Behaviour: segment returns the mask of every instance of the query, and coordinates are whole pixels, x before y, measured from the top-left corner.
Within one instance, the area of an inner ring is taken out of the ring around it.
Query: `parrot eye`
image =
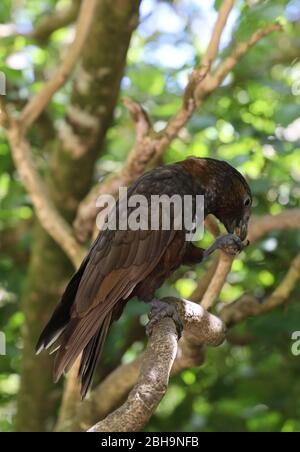
[[[247,197],[244,202],[244,206],[246,207],[250,206],[251,202],[250,198],[248,197]]]

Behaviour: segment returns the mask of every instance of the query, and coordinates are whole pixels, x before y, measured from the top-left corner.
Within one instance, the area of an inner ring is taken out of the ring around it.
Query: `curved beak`
[[[235,227],[234,232],[243,242],[246,238],[248,233],[248,222],[241,221],[239,225],[240,226]]]
[[[248,218],[243,219],[238,223],[234,220],[235,221],[229,223],[225,222],[224,224],[226,228],[228,233],[232,234],[236,234],[243,242],[246,238],[248,233],[248,226],[249,216],[246,217]]]

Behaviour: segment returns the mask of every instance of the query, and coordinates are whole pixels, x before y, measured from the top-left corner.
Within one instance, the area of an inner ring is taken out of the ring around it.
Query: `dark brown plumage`
[[[185,240],[186,230],[175,230],[172,216],[170,230],[112,230],[106,229],[100,232],[89,253],[67,287],[52,317],[42,333],[37,345],[38,352],[54,344],[58,347],[54,369],[55,381],[72,366],[79,354],[83,352],[79,374],[82,382],[81,396],[84,397],[91,383],[93,374],[104,344],[111,323],[119,318],[127,301],[135,296],[147,303],[153,299],[155,292],[174,270],[184,263],[193,263],[202,261],[204,251]],[[128,197],[138,194],[145,195],[149,201],[151,195],[193,195],[202,194],[205,198],[205,215],[214,214],[226,227],[229,233],[236,232],[244,240],[247,230],[251,204],[251,193],[248,185],[242,175],[226,163],[211,159],[190,158],[185,161],[155,169],[145,174],[136,181],[128,191]]]

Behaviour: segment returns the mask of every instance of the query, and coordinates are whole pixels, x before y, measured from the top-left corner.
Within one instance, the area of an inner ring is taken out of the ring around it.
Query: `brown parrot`
[[[106,228],[101,231],[79,269],[72,278],[52,316],[41,335],[37,345],[37,352],[55,345],[56,357],[54,367],[54,380],[58,380],[64,372],[69,370],[78,356],[82,353],[79,375],[81,382],[81,397],[85,396],[91,384],[93,375],[111,324],[119,318],[127,302],[134,297],[151,304],[150,319],[148,333],[156,321],[163,316],[172,314],[172,307],[154,298],[155,292],[171,274],[175,270],[182,264],[192,264],[199,263],[217,249],[221,249],[228,253],[236,254],[244,248],[243,242],[246,237],[252,199],[250,188],[243,176],[226,162],[208,158],[188,158],[187,160],[154,169],[141,176],[128,190],[128,198],[138,194],[150,199],[151,195],[167,195],[171,197],[176,194],[181,196],[192,195],[193,199],[198,195],[204,195],[204,217],[211,213],[223,223],[229,234],[217,238],[214,244],[205,251],[186,239],[186,230],[176,230],[172,217],[169,230],[160,229],[156,230],[113,230]]]

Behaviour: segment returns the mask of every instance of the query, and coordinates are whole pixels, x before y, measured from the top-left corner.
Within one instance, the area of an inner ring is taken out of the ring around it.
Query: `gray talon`
[[[217,238],[213,245],[206,250],[204,254],[204,258],[206,258],[211,255],[214,251],[218,250],[218,249],[223,251],[227,254],[233,256],[234,256],[240,253],[243,249],[249,245],[249,242],[243,243],[241,239],[237,236],[234,234],[227,234],[229,235],[224,235]]]
[[[149,338],[152,335],[153,329],[156,323],[160,320],[166,317],[169,317],[173,319],[177,329],[178,337],[178,341],[182,334],[183,328],[183,324],[177,311],[175,306],[164,301],[155,299],[151,301],[151,310],[149,314],[149,321],[146,327],[146,333]]]

